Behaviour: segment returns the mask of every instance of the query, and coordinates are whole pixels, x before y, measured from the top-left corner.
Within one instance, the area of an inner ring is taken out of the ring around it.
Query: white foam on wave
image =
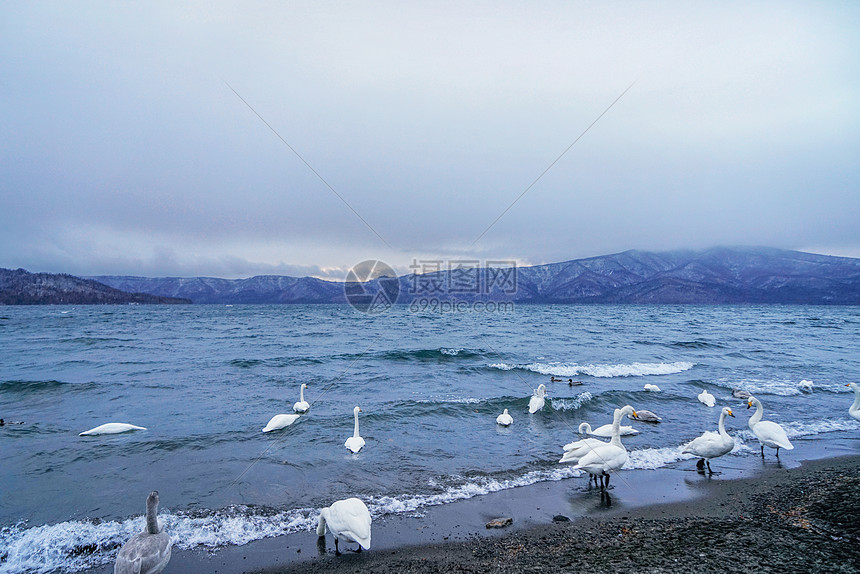
[[[584,375],[600,378],[606,378],[673,374],[682,372],[693,368],[695,363],[683,361],[668,363],[645,363],[617,364],[594,364],[580,365],[576,363],[564,363],[560,362],[520,364],[494,363],[488,367],[504,370],[522,369],[546,375],[552,375],[562,377],[570,377]]]
[[[465,349],[459,348],[440,348],[440,353],[444,355],[452,356],[456,356],[457,355]]]
[[[540,482],[555,481],[582,476],[582,471],[576,470],[569,466],[564,466],[555,469],[531,471],[522,476],[508,479],[498,479],[490,477],[482,477],[474,478],[462,484],[447,487],[440,493],[425,495],[409,495],[368,497],[368,506],[372,514],[377,515],[408,513],[417,511],[425,507],[445,504],[491,493],[534,484]]]
[[[550,399],[551,407],[555,410],[565,411],[570,410],[576,410],[582,407],[582,405],[594,399],[590,392],[586,391],[571,399],[553,398]]]
[[[46,573],[58,570],[73,572],[111,563],[115,558],[120,546],[132,536],[145,529],[145,520],[142,516],[122,521],[104,521],[97,523],[86,521],[72,521],[30,528],[18,525],[0,530],[0,548],[5,549],[6,559],[0,562],[0,574],[34,573]],[[282,534],[310,530],[316,527],[319,513],[314,509],[299,509],[271,514],[260,514],[242,505],[203,516],[190,516],[165,512],[159,512],[159,522],[169,534],[175,548],[186,549],[198,546],[213,548],[229,545],[243,545],[258,539],[277,536]]]
[[[651,470],[663,467],[678,461],[687,459],[694,458],[691,454],[681,452],[684,445],[673,447],[639,449],[628,451],[628,460],[623,469],[644,469]]]

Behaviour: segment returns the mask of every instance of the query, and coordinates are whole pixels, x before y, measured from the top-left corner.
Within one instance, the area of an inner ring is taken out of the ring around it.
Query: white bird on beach
[[[508,409],[504,409],[504,412],[497,417],[496,420],[497,424],[504,426],[508,426],[513,423],[513,417],[509,414]]]
[[[126,423],[107,423],[80,433],[79,436],[92,436],[110,434],[116,434],[139,430],[147,430],[147,428]]]
[[[169,535],[159,528],[157,518],[159,499],[158,492],[154,491],[149,494],[146,503],[146,530],[135,535],[124,544],[118,554],[113,574],[157,574],[163,571],[171,557],[171,541]]]
[[[715,399],[714,395],[710,394],[705,388],[702,392],[697,396],[698,400],[704,404],[709,407],[715,407]]]
[[[595,448],[603,446],[610,443],[594,438],[585,438],[569,443],[563,446],[564,454],[558,463],[576,463],[586,454]],[[585,434],[589,423],[581,423],[579,427],[580,434]]]
[[[635,415],[627,415],[631,418],[638,421],[655,423],[659,423],[663,420],[653,412],[645,409],[640,410],[636,411]]]
[[[529,401],[529,413],[532,414],[540,410],[544,407],[545,403],[546,388],[544,384],[540,384]]]
[[[300,387],[300,400],[293,405],[293,410],[297,413],[304,413],[308,411],[310,407],[309,403],[304,399],[304,389],[308,388],[307,384],[302,383]]]
[[[845,385],[850,388],[854,391],[855,395],[855,399],[853,403],[849,408],[849,415],[856,420],[860,422],[860,388],[857,384],[852,382]]]
[[[637,412],[629,404],[620,409],[616,409],[612,426],[613,430],[611,442],[595,448],[584,455],[573,468],[584,470],[593,476],[600,476],[601,492],[609,486],[610,473],[622,468],[628,459],[628,454],[620,439],[620,422],[623,416]]]
[[[359,428],[358,413],[362,412],[359,406],[355,406],[353,411],[354,413],[354,434],[345,441],[344,446],[353,453],[357,453],[362,449],[365,444],[365,440],[359,435]]]
[[[683,447],[682,453],[690,453],[700,458],[696,465],[701,471],[707,463],[708,472],[713,474],[709,462],[710,459],[725,455],[731,451],[734,447],[734,439],[726,432],[724,424],[726,416],[734,416],[729,407],[723,407],[719,418],[718,427],[718,432],[707,431]]]
[[[645,391],[654,392],[661,392],[661,390],[657,385],[651,384],[646,384],[644,385],[644,389]]]
[[[771,421],[762,421],[763,409],[761,402],[756,398],[751,396],[748,400],[747,408],[756,407],[756,411],[750,419],[748,423],[749,427],[758,439],[761,445],[761,456],[764,457],[764,446],[775,448],[777,459],[780,447],[790,451],[794,448],[789,440],[785,431],[779,424]]]
[[[593,430],[592,429],[589,423],[582,423],[580,427],[585,427],[585,432],[592,435],[607,438],[611,438],[613,430],[613,424],[605,424]],[[639,431],[631,426],[619,426],[619,432],[621,436],[631,436],[638,435]]]
[[[328,507],[321,509],[319,519],[317,531],[318,537],[323,538],[327,528],[334,535],[336,555],[341,555],[337,544],[340,538],[350,542],[356,542],[359,546],[356,552],[361,552],[362,548],[369,550],[371,543],[371,516],[365,504],[359,498],[351,498],[337,501]]]

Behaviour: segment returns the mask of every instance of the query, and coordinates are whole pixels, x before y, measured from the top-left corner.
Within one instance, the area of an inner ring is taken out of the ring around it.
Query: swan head
[[[638,416],[634,408],[630,405],[627,405],[615,411],[619,414],[619,418],[623,418],[623,416],[632,414],[635,419]]]
[[[540,384],[537,389],[538,393],[544,393],[546,392],[546,388],[544,384]]]
[[[355,406],[353,411],[356,416],[359,412],[362,412],[361,408],[359,406]]]
[[[507,415],[508,413],[509,415],[508,410],[506,407],[503,412],[503,414]]]
[[[722,411],[727,415],[730,416],[734,417],[732,410],[728,407],[723,407]]]
[[[847,383],[845,386],[850,388],[856,392],[859,390],[860,390],[860,387],[858,387],[857,383],[851,382],[853,383]]]
[[[584,422],[579,425],[579,426],[578,430],[580,434],[587,434],[590,430],[591,428],[589,423],[585,422]]]
[[[307,389],[308,387],[308,385],[304,383],[301,384],[301,389]]]

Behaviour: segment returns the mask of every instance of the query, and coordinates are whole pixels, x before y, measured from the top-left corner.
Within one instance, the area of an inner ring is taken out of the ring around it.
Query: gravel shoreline
[[[636,508],[620,514],[581,518],[513,530],[498,536],[477,536],[464,540],[358,553],[347,552],[336,558],[332,551],[311,560],[261,572],[266,574],[309,573],[434,573],[441,572],[496,573],[540,572],[547,573],[588,571],[687,572],[860,572],[860,455],[809,461],[794,469],[774,469],[754,478],[708,481],[705,495],[694,500]]]

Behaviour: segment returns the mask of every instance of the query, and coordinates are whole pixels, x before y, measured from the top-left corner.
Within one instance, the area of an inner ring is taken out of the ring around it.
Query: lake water
[[[597,425],[611,422],[613,409],[628,404],[653,411],[664,419],[659,426],[627,421],[642,432],[623,441],[631,453],[628,468],[654,468],[694,464],[679,448],[706,430],[715,430],[720,405],[734,408],[727,427],[738,443],[730,457],[759,456],[759,446],[745,424],[752,411],[730,393],[735,386],[750,391],[764,403],[765,418],[781,423],[793,441],[820,441],[859,434],[860,425],[846,414],[854,396],[844,383],[860,378],[860,307],[746,306],[520,306],[500,312],[416,312],[399,305],[380,315],[364,315],[347,306],[186,306],[0,307],[0,418],[25,424],[0,426],[0,573],[74,571],[113,561],[119,545],[142,528],[146,494],[160,491],[160,519],[178,548],[219,547],[315,528],[319,508],[341,497],[360,496],[376,517],[394,513],[420,513],[425,507],[537,482],[579,478],[579,472],[557,462],[582,420]],[[302,382],[311,410],[287,429],[264,434],[261,429],[274,414],[291,412]],[[129,422],[149,429],[120,435],[81,437],[78,433],[107,422]],[[342,446],[353,431],[353,409],[361,406],[360,429],[367,445],[355,456]],[[528,415],[528,398],[541,382],[550,392],[544,410]],[[695,399],[704,387],[717,397],[717,408],[708,408]],[[494,420],[506,407],[515,418],[512,427],[499,427]],[[578,386],[550,381],[551,375],[584,383]],[[660,386],[659,394],[642,390],[646,382]]]

